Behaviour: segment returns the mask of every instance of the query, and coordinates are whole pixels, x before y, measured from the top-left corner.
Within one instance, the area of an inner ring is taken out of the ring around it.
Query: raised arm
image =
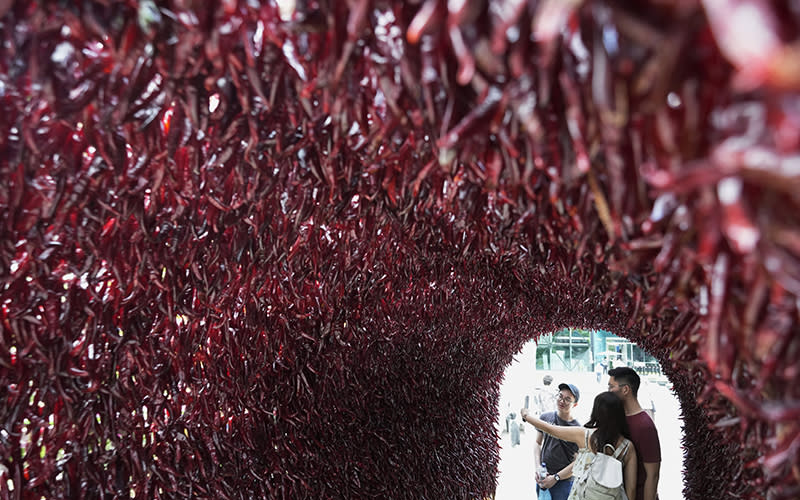
[[[520,410],[523,421],[529,423],[539,430],[562,440],[574,443],[581,447],[585,446],[585,428],[577,426],[559,426],[553,425],[542,420],[537,417],[531,415],[528,409],[524,408]]]

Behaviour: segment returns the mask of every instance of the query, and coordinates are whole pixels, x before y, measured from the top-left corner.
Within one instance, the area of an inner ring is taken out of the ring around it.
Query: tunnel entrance
[[[606,332],[563,329],[527,342],[505,370],[498,407],[497,432],[499,449],[498,478],[494,500],[514,500],[535,497],[533,446],[537,431],[530,425],[521,422],[519,411],[526,404],[535,411],[537,395],[555,393],[560,382],[574,383],[581,390],[581,398],[572,415],[582,424],[588,421],[594,397],[607,389],[608,375],[601,369],[597,371],[587,359],[602,346],[611,346],[611,353],[623,353],[620,358],[611,360],[612,366],[632,366],[641,375],[642,383],[639,392],[639,400],[642,406],[654,419],[660,437],[662,458],[659,486],[659,497],[663,499],[682,500],[684,460],[683,447],[683,421],[679,401],[667,377],[663,374],[657,361],[635,344]],[[579,338],[603,339],[602,344],[576,342]],[[542,380],[547,374],[553,379],[548,387]],[[625,352],[634,353],[634,357],[626,357]]]

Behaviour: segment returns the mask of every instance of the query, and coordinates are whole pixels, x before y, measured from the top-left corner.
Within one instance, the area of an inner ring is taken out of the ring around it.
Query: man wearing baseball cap
[[[539,431],[534,447],[534,463],[538,469],[543,462],[546,466],[547,472],[546,477],[537,477],[537,495],[540,489],[549,489],[552,500],[567,500],[571,489],[573,464],[578,448],[576,444],[561,440]],[[559,392],[556,398],[557,411],[544,413],[539,418],[554,425],[569,426],[580,426],[579,422],[572,416],[572,410],[577,406],[580,395],[580,391],[574,384],[562,383],[558,386]]]

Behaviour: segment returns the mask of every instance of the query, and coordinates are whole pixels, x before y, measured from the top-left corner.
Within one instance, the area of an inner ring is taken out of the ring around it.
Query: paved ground
[[[526,394],[532,394],[534,387],[541,384],[542,377],[548,373],[554,376],[553,385],[568,381],[576,385],[581,392],[581,398],[574,414],[579,422],[584,423],[588,420],[594,396],[607,389],[607,377],[598,384],[594,373],[539,371],[535,370],[531,354],[524,351],[517,356],[517,361],[507,368],[505,381],[501,390],[500,413],[503,423],[510,407],[518,416]],[[655,421],[660,436],[662,455],[662,464],[659,491],[660,500],[682,500],[683,478],[682,423],[678,400],[667,388],[656,384],[645,384],[639,393],[640,401],[644,407],[647,392],[656,405]],[[532,445],[537,431],[528,424],[524,424],[524,431],[521,435],[520,445],[512,447],[509,433],[500,432],[500,422],[498,422],[499,438],[501,447],[498,483],[495,500],[519,500],[535,498],[534,470]]]

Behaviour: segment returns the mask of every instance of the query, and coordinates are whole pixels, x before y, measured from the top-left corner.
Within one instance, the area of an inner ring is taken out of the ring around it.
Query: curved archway
[[[65,498],[79,496],[329,498],[478,498],[493,490],[497,455],[493,424],[502,370],[525,342],[564,324],[614,331],[656,356],[676,388],[686,422],[687,498],[758,497],[795,498],[800,487],[798,409],[798,204],[795,166],[800,138],[794,46],[782,39],[798,32],[798,14],[793,5],[710,2],[471,2],[256,2],[228,0],[207,8],[192,1],[1,3],[0,138],[0,322],[0,423],[0,493]],[[743,47],[729,21],[748,22],[761,45]]]
[[[642,383],[639,393],[639,400],[656,424],[662,444],[662,457],[659,485],[659,498],[682,499],[684,463],[682,419],[680,404],[668,380],[656,366],[647,366],[640,351],[633,358],[625,354],[633,351],[633,344],[617,350],[619,339],[608,332],[581,332],[578,336],[570,327],[539,337],[540,344],[529,340],[505,370],[499,396],[497,431],[500,450],[497,487],[493,498],[497,500],[511,500],[530,496],[536,485],[534,479],[533,443],[537,435],[536,429],[519,421],[519,410],[525,405],[535,414],[555,410],[553,406],[541,406],[541,401],[547,401],[547,396],[557,392],[557,384],[566,382],[575,384],[580,391],[580,402],[572,411],[572,415],[581,425],[589,420],[593,400],[598,393],[607,390],[608,377],[601,367],[601,360],[608,369],[607,359],[617,360],[616,366],[633,366],[640,372]],[[589,361],[598,353],[598,370]],[[552,344],[557,336],[555,353]],[[549,377],[549,384],[543,382],[544,377]],[[605,341],[609,335],[612,339],[607,345]],[[592,340],[596,340],[598,345],[591,345]]]

